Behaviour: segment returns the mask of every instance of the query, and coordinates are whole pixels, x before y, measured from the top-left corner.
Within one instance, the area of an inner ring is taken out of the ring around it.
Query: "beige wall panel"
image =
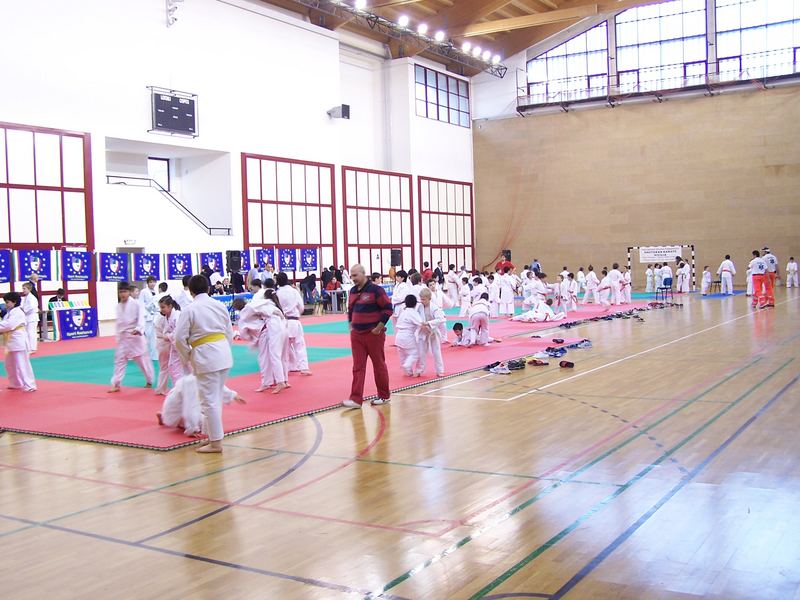
[[[625,106],[475,123],[474,136],[477,249],[478,266],[493,263],[502,248],[511,248],[516,265],[538,257],[548,272],[557,273],[564,264],[575,270],[592,262],[597,269],[614,261],[624,264],[627,246],[690,243],[696,244],[698,275],[705,263],[715,270],[724,254],[730,252],[738,269],[736,283],[742,286],[751,251],[768,243],[780,260],[782,271],[790,254],[800,259],[800,88],[795,87]],[[645,278],[636,256],[633,263],[637,286],[642,286]]]

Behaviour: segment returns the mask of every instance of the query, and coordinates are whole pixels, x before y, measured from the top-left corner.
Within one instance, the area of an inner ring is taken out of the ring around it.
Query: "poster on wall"
[[[0,250],[0,283],[7,283],[11,281],[12,254],[11,250],[5,249]]]
[[[316,271],[318,267],[318,250],[315,248],[305,248],[301,250],[301,271]]]
[[[202,265],[208,265],[212,272],[218,272],[224,275],[225,271],[225,266],[222,252],[208,252],[199,254],[199,263],[202,269]]]
[[[188,275],[192,275],[192,262],[190,253],[176,253],[174,254],[167,254],[167,279],[172,280],[179,280]]]
[[[52,275],[51,252],[48,250],[19,250],[17,253],[18,266],[17,271],[19,280],[24,281],[29,280],[34,273],[38,275],[41,280],[52,280]]]
[[[241,270],[246,272],[250,270],[251,266],[251,261],[250,250],[242,250],[241,253]]]
[[[61,264],[62,278],[66,281],[89,281],[91,277],[91,253],[86,251],[65,251],[61,251]]]
[[[133,254],[133,281],[144,281],[151,276],[157,279],[161,279],[160,255],[152,253]]]
[[[639,247],[639,263],[666,262],[670,262],[674,261],[675,257],[681,255],[682,246],[651,246],[647,247]]]
[[[98,336],[98,328],[97,309],[92,307],[85,307],[83,308],[71,308],[55,310],[55,325],[57,339],[66,340],[94,337]]]
[[[283,248],[279,250],[280,266],[280,271],[293,271],[297,270],[297,253],[296,249],[290,248]]]
[[[99,253],[98,266],[98,280],[102,282],[116,282],[129,281],[129,267],[128,263],[130,254],[124,253]]]
[[[274,248],[263,248],[255,250],[256,262],[256,267],[261,268],[266,263],[270,264],[274,266],[275,264],[275,255]]]

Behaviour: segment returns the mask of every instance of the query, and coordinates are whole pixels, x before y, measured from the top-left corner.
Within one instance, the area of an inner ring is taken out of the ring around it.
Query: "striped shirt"
[[[363,333],[368,332],[375,328],[379,322],[385,325],[388,321],[392,314],[392,305],[384,289],[369,281],[360,289],[354,287],[349,291],[348,319],[354,332]]]

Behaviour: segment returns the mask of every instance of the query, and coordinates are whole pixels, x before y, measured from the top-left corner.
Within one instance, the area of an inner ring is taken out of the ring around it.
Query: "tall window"
[[[148,174],[150,178],[158,184],[165,190],[170,191],[170,184],[169,159],[163,158],[148,157]]]
[[[727,81],[777,76],[800,72],[797,60],[800,53],[800,2],[789,0],[716,0],[717,50],[720,80]]]
[[[537,57],[527,63],[528,92],[531,104],[570,101],[606,96],[608,91],[608,47],[607,24],[604,22]]]
[[[469,93],[469,85],[466,81],[450,76],[419,65],[415,65],[415,81],[416,115],[464,127],[470,128]]]
[[[707,71],[707,53],[705,0],[677,0],[659,4],[629,9],[616,16],[617,64],[619,89],[620,93],[631,93],[678,88],[705,83]]]

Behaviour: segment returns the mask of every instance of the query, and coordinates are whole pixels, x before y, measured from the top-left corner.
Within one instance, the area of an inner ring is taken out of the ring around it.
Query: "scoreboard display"
[[[198,133],[196,106],[196,97],[188,94],[177,94],[173,91],[168,93],[152,89],[152,131],[186,135],[196,137]]]

